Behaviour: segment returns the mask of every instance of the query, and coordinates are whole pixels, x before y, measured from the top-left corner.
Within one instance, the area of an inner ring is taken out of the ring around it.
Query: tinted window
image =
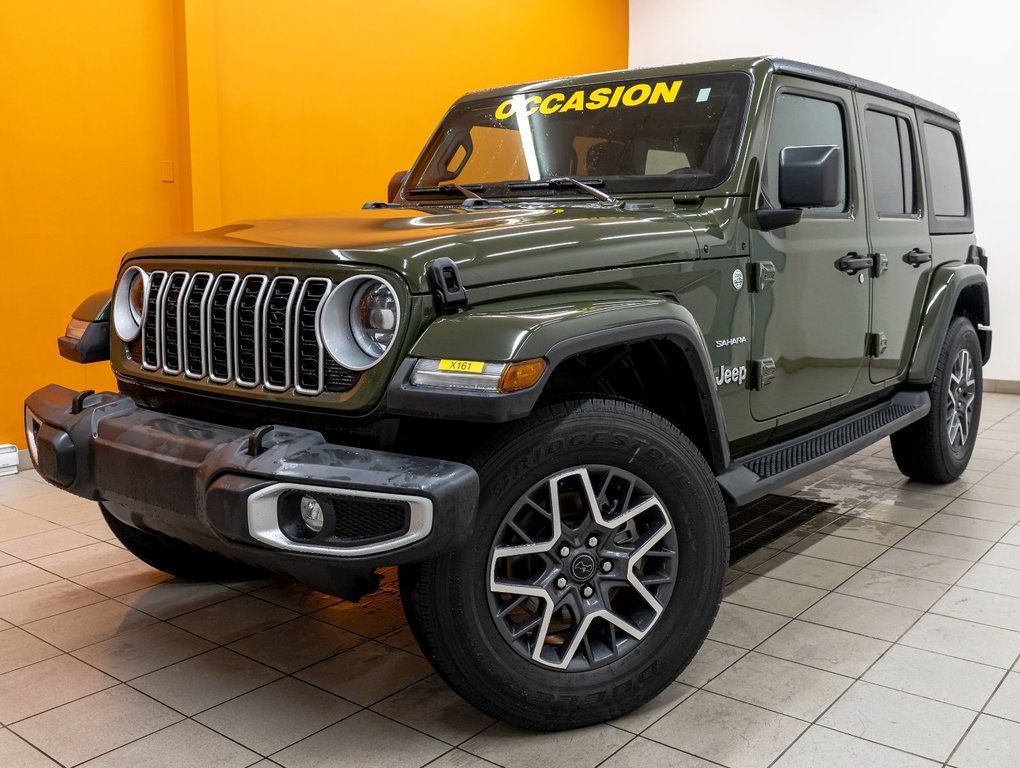
[[[771,205],[779,208],[778,183],[778,166],[780,150],[788,146],[806,146],[833,145],[840,148],[843,165],[840,172],[840,184],[841,190],[839,203],[831,208],[813,208],[812,211],[842,211],[846,209],[846,136],[844,116],[841,108],[836,102],[789,93],[780,93],[775,103],[765,164],[765,189]]]
[[[909,123],[904,117],[868,110],[866,114],[866,139],[868,144],[870,189],[874,198],[876,212],[881,215],[899,215],[917,213],[915,186],[913,141]]]
[[[564,194],[562,187],[546,191],[536,182],[566,176],[595,179],[610,193],[710,189],[728,178],[742,129],[751,79],[739,72],[573,86],[522,92],[511,97],[484,97],[456,105],[446,117],[409,177],[408,194],[430,198],[443,191],[436,188],[449,183],[482,185],[489,196]]]
[[[961,160],[955,134],[940,126],[927,123],[924,126],[928,168],[934,214],[938,216],[966,216],[966,207]]]

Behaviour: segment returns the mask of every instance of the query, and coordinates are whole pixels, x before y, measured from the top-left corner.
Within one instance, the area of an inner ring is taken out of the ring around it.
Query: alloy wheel
[[[973,420],[973,410],[977,393],[972,354],[966,349],[960,349],[954,361],[948,381],[948,391],[945,414],[946,429],[950,448],[958,453],[963,451],[969,439]]]
[[[677,571],[677,533],[662,501],[647,483],[631,472],[613,467],[594,465],[569,469],[543,479],[513,504],[498,529],[489,558],[489,602],[492,616],[504,638],[515,651],[538,665],[579,672],[609,664],[635,649],[659,619],[673,592]]]

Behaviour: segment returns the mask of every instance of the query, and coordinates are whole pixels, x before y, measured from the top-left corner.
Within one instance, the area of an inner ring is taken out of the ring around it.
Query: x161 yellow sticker
[[[439,363],[439,370],[472,373],[479,373],[483,372],[485,362],[460,360],[442,359]]]

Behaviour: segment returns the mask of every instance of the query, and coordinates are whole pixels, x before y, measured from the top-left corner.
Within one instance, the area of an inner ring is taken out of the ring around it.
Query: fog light
[[[302,496],[300,500],[300,512],[302,520],[309,530],[317,534],[322,531],[324,523],[324,514],[321,504],[314,498],[310,496]]]

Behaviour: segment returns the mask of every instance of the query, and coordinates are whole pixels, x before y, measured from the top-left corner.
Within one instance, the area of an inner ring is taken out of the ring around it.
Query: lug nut
[[[561,589],[565,588],[567,584],[567,579],[561,575],[555,582],[557,587]]]
[[[589,547],[596,547],[598,543],[598,541],[597,537],[593,536],[592,536],[588,539],[587,543]]]
[[[603,572],[608,573],[612,570],[613,566],[610,561],[607,560],[602,562],[601,568]]]
[[[590,598],[593,594],[593,590],[591,586],[585,586],[582,590],[582,595],[586,598]]]
[[[562,557],[567,557],[570,553],[570,548],[564,545],[560,549],[558,554]]]

